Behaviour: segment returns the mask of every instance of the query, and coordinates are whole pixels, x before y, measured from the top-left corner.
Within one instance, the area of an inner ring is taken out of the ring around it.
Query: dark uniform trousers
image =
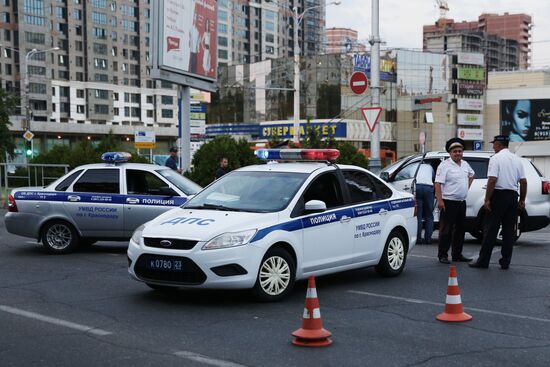
[[[461,256],[462,252],[465,231],[464,230],[464,223],[466,212],[466,201],[457,201],[444,199],[445,210],[440,212],[439,229],[439,237],[438,258],[448,258],[448,249],[452,246],[452,257],[456,258]]]
[[[518,210],[518,195],[517,191],[511,190],[499,190],[495,189],[491,201],[491,210],[486,216],[485,220],[484,233],[479,257],[477,263],[488,267],[500,225],[502,222],[502,234],[503,240],[501,250],[502,259],[498,262],[502,265],[509,265],[511,260],[515,238],[515,234],[517,222]]]

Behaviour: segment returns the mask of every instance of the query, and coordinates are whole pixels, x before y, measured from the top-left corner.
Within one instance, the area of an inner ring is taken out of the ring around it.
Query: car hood
[[[194,240],[199,241],[207,241],[223,233],[263,228],[277,223],[279,217],[278,213],[258,213],[197,209],[175,208],[159,216],[146,224],[142,233],[142,237],[165,238],[177,238]]]

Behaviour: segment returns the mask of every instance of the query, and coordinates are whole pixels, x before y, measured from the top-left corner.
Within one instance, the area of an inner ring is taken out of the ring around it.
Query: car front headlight
[[[131,238],[132,241],[138,244],[140,243],[140,238],[142,237],[142,233],[145,226],[144,225],[140,225],[134,232]]]
[[[222,234],[212,239],[205,244],[202,248],[204,250],[227,248],[241,246],[247,244],[253,237],[257,232],[256,228],[251,230],[249,230],[238,232],[230,232]]]

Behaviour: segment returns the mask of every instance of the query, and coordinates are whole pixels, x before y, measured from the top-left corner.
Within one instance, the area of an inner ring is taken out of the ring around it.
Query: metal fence
[[[65,164],[38,164],[16,163],[0,163],[0,206],[4,207],[7,203],[7,197],[12,188],[27,186],[45,186],[54,181],[65,174],[69,171],[69,165]]]

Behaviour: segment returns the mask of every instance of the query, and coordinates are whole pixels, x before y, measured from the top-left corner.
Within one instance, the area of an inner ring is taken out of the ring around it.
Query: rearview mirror
[[[309,200],[305,205],[305,210],[308,214],[309,213],[323,212],[327,210],[325,202],[318,200]]]
[[[390,178],[389,173],[384,171],[380,173],[380,178],[385,181],[388,182],[389,182]]]

